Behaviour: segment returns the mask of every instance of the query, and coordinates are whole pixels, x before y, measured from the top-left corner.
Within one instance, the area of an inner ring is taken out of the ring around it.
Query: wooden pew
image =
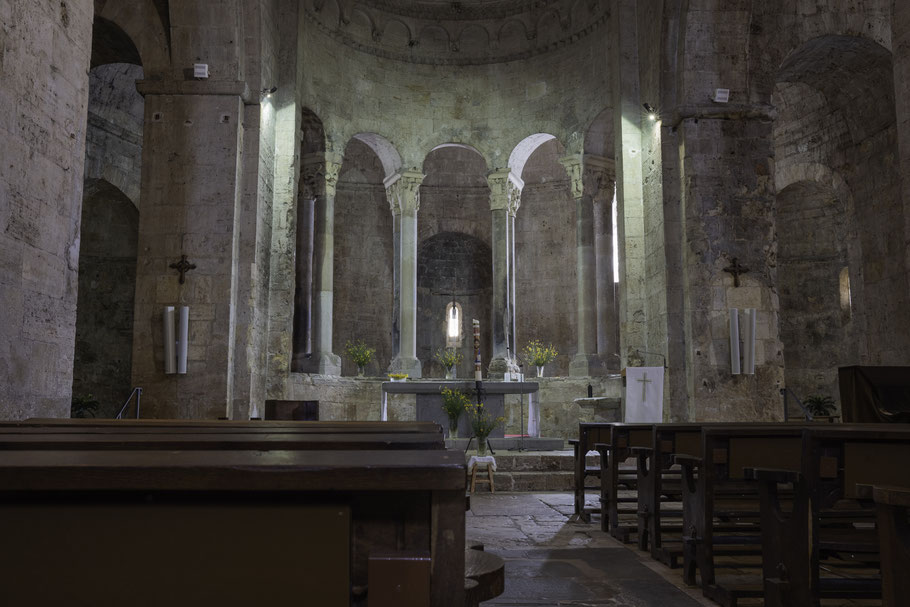
[[[638,481],[637,486],[639,549],[650,550],[651,557],[675,568],[683,555],[682,540],[683,523],[670,526],[664,525],[663,504],[669,501],[682,502],[682,490],[680,472],[672,469],[674,455],[686,455],[701,457],[701,423],[654,424],[651,446],[632,448],[637,456]],[[664,531],[671,531],[676,541],[665,546]],[[682,510],[674,512],[676,518],[681,519]]]
[[[445,449],[445,442],[441,433],[350,433],[340,432],[292,433],[278,432],[249,434],[241,433],[210,433],[198,434],[194,432],[172,431],[143,433],[96,432],[89,431],[58,433],[44,433],[27,430],[10,432],[0,428],[0,451],[17,450],[170,450],[310,450],[407,449],[414,450]]]
[[[600,511],[596,509],[585,509],[586,481],[589,476],[600,477],[603,460],[600,466],[587,466],[586,459],[588,452],[596,450],[595,444],[609,441],[610,429],[614,423],[579,423],[579,439],[569,439],[569,443],[573,445],[574,469],[574,511],[584,522],[589,522],[591,514]]]
[[[801,454],[802,426],[774,424],[706,425],[701,432],[701,457],[689,455],[674,455],[673,460],[682,466],[684,538],[683,573],[687,583],[694,584],[696,567],[704,594],[722,605],[735,605],[740,598],[761,597],[763,593],[759,579],[755,584],[738,584],[719,583],[716,574],[715,556],[721,554],[760,554],[760,540],[758,522],[760,516],[757,488],[746,483],[744,468],[764,466],[787,469],[798,468]],[[728,522],[723,528],[716,528],[717,516]]]
[[[881,561],[882,603],[883,607],[900,607],[905,604],[910,594],[910,526],[908,522],[908,511],[910,511],[910,485],[900,487],[890,486],[873,486],[873,497],[876,505]]]
[[[620,521],[620,514],[638,514],[637,497],[619,497],[619,487],[623,485],[631,489],[637,489],[638,473],[636,469],[623,469],[622,464],[634,454],[634,449],[638,447],[650,448],[654,424],[632,424],[616,423],[610,425],[608,438],[603,442],[596,445],[601,455],[601,528],[624,543],[628,543],[630,534],[636,530],[636,526],[622,525]],[[623,503],[633,505],[630,507],[622,507]]]
[[[0,428],[30,428],[43,432],[69,432],[91,430],[102,431],[133,432],[172,431],[176,429],[188,429],[198,433],[216,432],[221,433],[266,433],[279,431],[286,432],[336,432],[340,430],[350,433],[373,432],[415,433],[442,432],[441,426],[433,422],[328,421],[308,422],[286,421],[168,420],[53,419],[31,419],[33,420],[0,422]]]
[[[803,430],[802,459],[799,468],[759,469],[750,472],[760,482],[762,502],[763,583],[765,603],[768,607],[818,605],[821,598],[878,598],[881,593],[881,579],[876,575],[859,575],[848,577],[821,577],[820,561],[827,553],[865,554],[867,562],[875,563],[880,549],[875,532],[855,528],[853,523],[870,523],[873,515],[871,504],[864,509],[857,485],[893,484],[910,485],[910,426],[894,424],[877,425],[850,425],[837,428],[807,428]],[[778,488],[781,483],[793,484],[792,510],[782,507]],[[823,526],[826,520],[841,520],[842,529],[828,529]]]
[[[0,575],[8,604],[68,604],[75,598],[91,599],[93,605],[299,604],[302,596],[318,604],[366,605],[367,559],[375,551],[425,550],[431,554],[431,605],[462,605],[464,600],[464,462],[462,453],[438,449],[425,451],[159,451],[11,450],[0,459],[0,520],[5,546]],[[53,581],[43,576],[53,571]]]

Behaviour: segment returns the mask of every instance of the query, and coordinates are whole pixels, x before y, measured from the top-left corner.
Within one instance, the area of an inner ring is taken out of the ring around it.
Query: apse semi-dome
[[[347,45],[364,52],[391,59],[414,63],[468,65],[498,63],[527,58],[571,44],[603,27],[608,16],[607,3],[596,0],[429,0],[408,1],[399,0],[305,0],[306,17],[325,32]]]

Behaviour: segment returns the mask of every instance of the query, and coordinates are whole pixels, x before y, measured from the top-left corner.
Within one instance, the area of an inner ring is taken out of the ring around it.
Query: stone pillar
[[[133,385],[143,386],[142,412],[145,417],[215,419],[232,413],[238,283],[235,271],[239,254],[244,104],[242,83],[232,86],[208,82],[199,85],[199,94],[183,94],[180,83],[164,81],[140,81],[138,90],[145,95],[145,133],[143,149],[142,186],[143,209],[140,215],[132,367]],[[162,308],[169,305],[188,305],[190,334],[186,375],[164,375],[162,334]],[[194,266],[180,283],[178,271],[169,267],[185,255]]]
[[[570,364],[570,376],[591,376],[598,365],[596,359],[597,330],[596,321],[596,289],[593,209],[592,196],[585,191],[585,174],[581,156],[573,156],[560,159],[570,179],[573,197],[576,205],[576,241],[577,299],[577,352]]]
[[[615,186],[615,166],[612,159],[598,156],[586,155],[584,161],[584,186],[586,195],[591,195],[593,204],[593,222],[595,261],[596,305],[595,313],[596,335],[596,350],[601,363],[605,369],[619,369],[619,339],[613,267],[613,245],[612,204]]]
[[[387,197],[394,216],[399,217],[398,228],[399,269],[398,273],[399,327],[400,340],[396,355],[389,368],[395,372],[407,373],[411,378],[422,378],[422,366],[416,355],[417,278],[417,213],[419,209],[419,189],[424,177],[423,173],[413,170],[404,172],[385,181]]]
[[[393,240],[393,286],[392,335],[392,351],[396,357],[400,355],[401,341],[401,320],[400,316],[401,310],[401,212],[400,205],[390,204],[392,216]],[[391,179],[397,179],[397,175]]]
[[[297,212],[295,282],[294,304],[293,349],[291,370],[301,372],[306,370],[313,350],[314,265],[315,214],[317,203],[318,184],[323,168],[323,158],[321,154],[303,160],[301,171],[301,185]]]
[[[507,169],[491,172],[488,176],[488,181],[491,192],[490,205],[492,220],[492,310],[492,359],[488,368],[489,379],[502,379],[504,372],[519,372],[514,356],[510,349],[515,316],[513,303],[514,285],[514,276],[510,271],[514,266],[514,248],[512,240],[514,233],[514,218],[520,205],[520,196],[524,183]]]
[[[305,372],[329,375],[341,375],[341,358],[333,352],[332,334],[333,326],[333,279],[334,257],[334,205],[338,175],[341,168],[341,156],[328,154],[323,164],[309,165],[310,174],[303,177],[313,182],[316,196],[313,246],[312,317],[312,352],[302,368]]]

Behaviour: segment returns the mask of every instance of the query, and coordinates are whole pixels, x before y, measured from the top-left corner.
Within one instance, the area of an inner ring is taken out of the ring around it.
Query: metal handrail
[[[134,395],[136,395],[136,419],[139,419],[140,415],[140,408],[142,391],[142,387],[135,387],[123,405],[115,418],[116,419],[123,419],[123,416],[127,409]]]
[[[787,387],[785,387],[780,389],[780,393],[783,397],[784,401],[784,420],[789,421],[788,393],[791,395],[805,415],[807,421],[814,421],[814,417],[809,410],[805,407],[801,401],[793,391]]]

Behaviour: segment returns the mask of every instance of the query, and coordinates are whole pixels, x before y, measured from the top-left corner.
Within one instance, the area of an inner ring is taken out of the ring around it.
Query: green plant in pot
[[[347,356],[358,368],[358,376],[361,377],[364,375],[365,366],[371,362],[376,352],[375,348],[370,348],[361,340],[354,342],[347,342],[345,348],[345,352]]]
[[[76,395],[72,396],[71,415],[72,418],[85,418],[90,417],[94,418],[101,403],[91,394],[86,395]]]
[[[481,456],[486,455],[487,445],[487,438],[495,429],[504,423],[505,417],[500,417],[494,418],[486,411],[483,403],[470,403],[465,407],[471,417],[471,424],[473,433],[478,442],[477,453]]]
[[[436,351],[435,356],[436,360],[443,366],[446,371],[446,379],[455,379],[456,373],[456,367],[463,361],[463,355],[455,350],[454,348],[447,348],[443,350],[441,349]]]
[[[833,398],[829,396],[817,395],[811,395],[802,401],[805,408],[813,417],[827,417],[832,415],[836,409],[835,403]]]
[[[458,438],[458,422],[460,417],[465,411],[470,402],[467,394],[460,390],[443,387],[441,390],[443,400],[442,407],[449,419],[449,438],[454,439]]]

